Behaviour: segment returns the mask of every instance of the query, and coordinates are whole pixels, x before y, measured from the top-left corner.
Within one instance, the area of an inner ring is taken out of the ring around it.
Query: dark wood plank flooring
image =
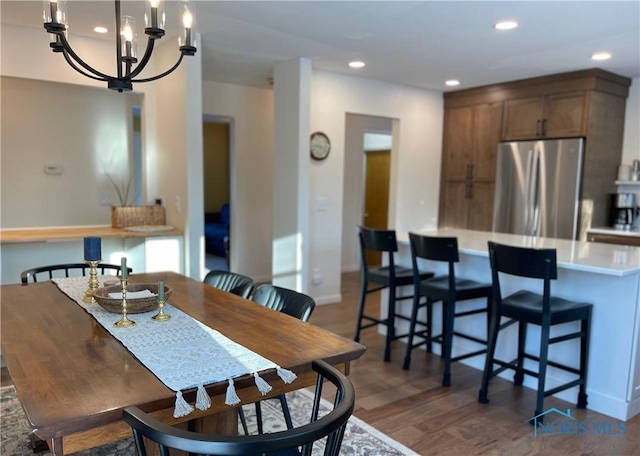
[[[589,434],[563,434],[534,436],[533,427],[526,422],[534,409],[535,393],[532,389],[517,387],[503,379],[492,379],[490,390],[491,404],[485,405],[476,402],[482,372],[455,362],[452,368],[452,387],[446,388],[440,385],[442,371],[441,358],[436,355],[414,353],[410,372],[402,370],[405,345],[396,341],[390,364],[382,361],[384,338],[373,328],[364,332],[361,342],[369,348],[361,359],[352,364],[350,377],[356,388],[357,395],[355,415],[364,421],[422,455],[506,455],[609,456],[640,455],[640,414],[623,424],[626,434],[594,433],[593,423],[606,431],[607,423],[611,423],[611,432],[617,431],[618,421],[589,410],[578,410],[574,404],[548,397],[544,407],[555,407],[561,410],[571,409],[578,422],[587,424]],[[359,273],[347,273],[343,276],[342,303],[316,306],[310,322],[349,338],[353,337],[358,301]],[[368,311],[373,313],[380,300],[376,295],[369,295]],[[3,386],[12,383],[4,367],[0,381]]]
[[[384,339],[373,327],[362,333],[361,342],[369,348],[362,358],[352,364],[350,377],[356,388],[356,416],[422,455],[601,455],[605,456],[640,455],[640,414],[624,424],[627,433],[606,435],[593,433],[593,422],[603,429],[611,422],[613,433],[617,430],[618,421],[589,410],[579,410],[573,404],[552,397],[545,400],[545,408],[555,407],[562,411],[569,409],[578,422],[586,423],[590,433],[571,435],[539,435],[534,438],[533,427],[526,422],[535,408],[535,392],[528,388],[514,386],[511,382],[496,377],[490,384],[490,404],[484,405],[476,402],[482,373],[478,370],[455,362],[452,367],[452,387],[441,387],[442,365],[440,356],[415,351],[410,371],[401,370],[406,344],[395,341],[391,363],[382,362]],[[310,322],[352,339],[354,333],[359,289],[359,273],[343,274],[342,303],[316,306]],[[379,295],[371,294],[367,302],[368,313],[379,304]]]

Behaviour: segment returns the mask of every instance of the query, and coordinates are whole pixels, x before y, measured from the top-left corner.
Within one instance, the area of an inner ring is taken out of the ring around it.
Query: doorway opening
[[[359,114],[347,113],[345,121],[345,139],[343,197],[343,214],[341,258],[343,272],[359,271],[361,266],[360,250],[358,236],[358,225],[376,225],[381,228],[387,228],[394,218],[394,185],[395,153],[398,143],[399,121],[396,119]],[[385,170],[382,178],[376,173],[367,171],[367,168],[381,168]],[[367,200],[382,207],[384,209],[373,209],[368,205]]]
[[[382,229],[388,229],[389,194],[392,138],[391,134],[369,133],[364,133],[364,140],[363,169],[365,174],[363,178],[364,182],[361,225],[371,228]],[[382,259],[381,252],[367,251],[367,261],[370,266],[381,265]]]
[[[227,119],[205,118],[203,122],[203,174],[204,208],[205,265],[207,272],[211,270],[229,270],[230,264],[231,209],[230,192],[230,123]]]

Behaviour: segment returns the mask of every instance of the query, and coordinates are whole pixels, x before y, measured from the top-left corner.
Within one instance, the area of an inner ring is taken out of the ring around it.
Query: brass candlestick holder
[[[99,260],[88,260],[84,262],[89,265],[90,269],[89,277],[88,288],[85,293],[83,300],[84,303],[95,303],[94,293],[99,287],[99,282],[97,278],[97,267],[100,262]]]
[[[126,295],[127,281],[126,277],[121,279],[122,297],[122,318],[114,324],[118,327],[129,327],[135,325],[135,322],[131,320],[127,317],[127,308]]]
[[[164,313],[164,305],[166,301],[165,299],[160,300],[159,298],[158,303],[159,307],[159,311],[156,315],[152,317],[153,320],[158,321],[165,321],[170,319],[172,317],[169,315]]]

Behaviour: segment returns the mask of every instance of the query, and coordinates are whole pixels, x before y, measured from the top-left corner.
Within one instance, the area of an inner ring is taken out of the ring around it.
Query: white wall
[[[310,271],[318,271],[323,279],[321,284],[309,284],[309,293],[320,303],[334,300],[339,297],[342,263],[341,250],[357,240],[355,234],[349,239],[343,239],[343,208],[345,193],[344,185],[346,132],[345,128],[347,114],[358,114],[396,119],[397,130],[393,129],[394,139],[398,142],[397,153],[392,153],[390,205],[390,227],[404,230],[435,227],[437,222],[443,115],[442,92],[417,89],[376,81],[324,72],[314,72],[312,84],[312,96],[311,131],[323,131],[331,138],[332,150],[327,159],[311,167],[310,228],[310,242],[312,247],[310,255]],[[315,210],[317,197],[326,198],[326,211]],[[359,205],[351,209],[359,214]]]
[[[2,77],[1,124],[1,196],[2,228],[15,228],[90,225],[111,225],[111,206],[121,204],[114,186],[109,179],[113,179],[122,194],[126,193],[126,186],[130,186],[128,204],[134,204],[134,188],[129,183],[132,142],[133,106],[142,104],[142,96],[134,93],[114,95],[103,88],[98,88],[20,78]],[[57,166],[61,174],[45,174],[45,166]],[[56,113],[42,106],[58,106]]]

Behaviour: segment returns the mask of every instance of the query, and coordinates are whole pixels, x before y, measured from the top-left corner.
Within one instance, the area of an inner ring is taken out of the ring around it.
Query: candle
[[[122,280],[127,280],[128,276],[128,273],[126,261],[126,257],[122,257],[121,260],[121,276]]]
[[[101,261],[101,237],[84,237],[84,259],[87,261]]]
[[[51,21],[52,23],[56,23],[58,22],[57,17],[58,13],[57,6],[57,0],[51,0],[50,3],[50,7]]]
[[[163,301],[165,300],[164,295],[164,283],[163,281],[159,281],[158,284],[158,301]]]

